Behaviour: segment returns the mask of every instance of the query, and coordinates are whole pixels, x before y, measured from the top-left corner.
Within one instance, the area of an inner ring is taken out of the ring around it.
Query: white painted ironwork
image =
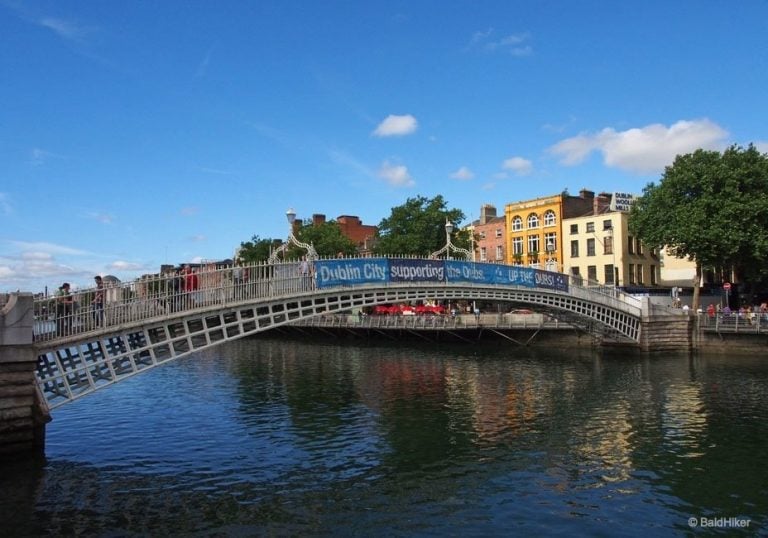
[[[446,245],[437,251],[430,254],[428,258],[433,259],[438,258],[443,254],[445,254],[446,259],[451,259],[451,251],[457,252],[463,255],[465,260],[472,260],[472,252],[466,249],[453,245],[451,238],[454,226],[449,220],[446,220],[445,226],[446,234]]]
[[[72,310],[58,310],[56,297],[36,300],[34,337],[38,356],[37,381],[48,405],[52,408],[173,359],[225,342],[305,319],[383,304],[435,301],[448,302],[482,300],[534,306],[549,315],[602,337],[640,341],[640,299],[619,294],[614,287],[584,285],[571,279],[568,293],[551,290],[508,285],[482,285],[453,282],[380,283],[317,289],[311,271],[305,274],[300,262],[258,264],[242,267],[202,267],[184,275],[170,274],[146,277],[109,290],[104,305],[93,304],[94,289],[76,291]]]
[[[287,240],[272,252],[267,262],[273,264],[279,260],[279,256],[285,252],[290,246],[292,244],[307,251],[306,259],[309,261],[314,261],[319,257],[312,244],[305,243],[298,240],[294,234],[294,225],[296,218],[296,214],[293,208],[289,208],[286,213],[286,216],[289,223],[289,234]]]

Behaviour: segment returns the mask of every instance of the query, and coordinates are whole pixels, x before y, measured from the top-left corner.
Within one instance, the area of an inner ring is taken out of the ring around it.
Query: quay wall
[[[33,345],[33,294],[14,294],[9,296],[0,309],[0,460],[16,456],[26,456],[43,452],[45,439],[45,424],[51,419],[40,404],[35,377],[36,357]]]

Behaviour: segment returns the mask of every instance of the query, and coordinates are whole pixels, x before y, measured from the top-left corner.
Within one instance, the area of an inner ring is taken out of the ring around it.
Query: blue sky
[[[284,238],[289,231],[284,212],[292,206],[300,217],[354,215],[374,226],[410,197],[439,195],[474,220],[485,202],[502,210],[506,203],[578,189],[637,192],[660,175],[677,153],[753,143],[768,152],[768,1],[718,1],[318,1],[305,0],[108,2],[0,0],[0,291],[53,289],[65,280],[86,287],[95,274],[113,274],[124,280],[158,269],[160,264],[231,257],[238,244],[253,237]]]

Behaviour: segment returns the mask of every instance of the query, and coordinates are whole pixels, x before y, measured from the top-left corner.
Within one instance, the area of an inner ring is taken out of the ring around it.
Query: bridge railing
[[[217,306],[223,306],[314,290],[316,285],[311,266],[299,261],[288,261],[274,264],[263,263],[223,267],[203,266],[199,268],[146,276],[126,283],[106,283],[103,288],[92,287],[78,290],[67,296],[50,296],[37,299],[34,304],[35,321],[34,336],[36,342],[64,339],[90,332],[100,332],[155,318],[163,318]],[[616,307],[625,309],[636,301],[639,309],[639,299],[627,295],[623,296],[614,288],[600,285],[571,276],[569,293],[585,299],[593,299],[596,295],[608,302],[614,302]]]
[[[93,332],[150,319],[201,309],[310,290],[313,286],[312,275],[302,272],[299,261],[274,264],[259,264],[213,268],[202,268],[197,271],[151,275],[129,282],[105,285],[102,290],[95,287],[78,290],[69,295],[51,296],[38,299],[34,302],[35,320],[35,341],[45,341]]]

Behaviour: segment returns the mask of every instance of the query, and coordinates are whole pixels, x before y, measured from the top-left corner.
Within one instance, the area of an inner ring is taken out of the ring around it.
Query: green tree
[[[250,241],[245,242],[241,242],[237,255],[237,261],[243,263],[256,263],[266,261],[269,257],[273,248],[277,248],[281,244],[281,240],[271,239],[261,239],[258,235],[254,235]]]
[[[410,255],[425,256],[442,248],[446,243],[445,223],[449,220],[458,230],[458,225],[465,219],[464,213],[458,209],[447,209],[447,203],[440,194],[431,199],[421,196],[410,198],[403,205],[392,208],[390,216],[382,220],[378,227],[378,236],[374,251],[382,255]],[[451,241],[455,246],[470,249],[470,233],[462,230],[453,233]]]
[[[645,187],[643,194],[635,203],[630,214],[629,229],[648,245],[665,246],[672,255],[693,260],[696,265],[693,306],[695,311],[699,304],[699,283],[703,268],[735,268],[753,280],[764,275],[768,251],[768,155],[762,154],[751,145],[746,150],[735,145],[723,152],[699,150],[691,154],[679,155],[671,166],[667,167],[658,185],[652,182]]]
[[[307,223],[300,227],[294,234],[297,240],[304,243],[311,244],[315,249],[320,257],[334,257],[341,253],[346,256],[353,255],[357,252],[356,244],[343,234],[339,225],[336,221],[332,220],[317,224]],[[288,250],[286,258],[291,259],[298,259],[307,252],[292,245]]]

